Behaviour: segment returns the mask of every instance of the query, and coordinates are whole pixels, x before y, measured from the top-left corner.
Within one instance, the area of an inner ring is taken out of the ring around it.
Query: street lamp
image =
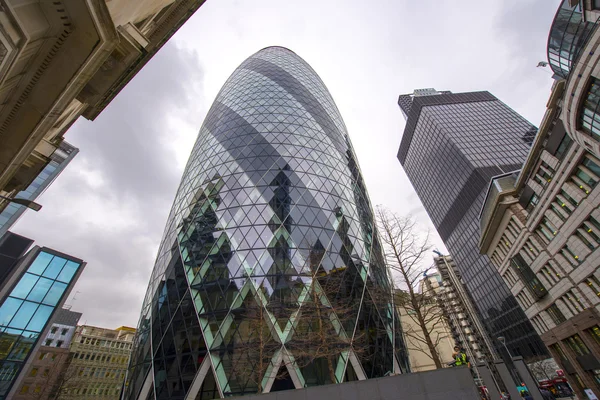
[[[38,212],[42,207],[43,206],[31,200],[16,198],[10,198],[3,196],[0,195],[0,199],[6,200],[13,203],[24,206]]]
[[[506,350],[511,360],[513,358],[507,346],[506,345],[506,340],[504,336],[501,336],[496,339],[501,342]]]

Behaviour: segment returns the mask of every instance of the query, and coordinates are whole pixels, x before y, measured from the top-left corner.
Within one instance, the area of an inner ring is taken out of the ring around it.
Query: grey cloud
[[[83,320],[100,326],[135,325],[163,229],[182,172],[176,161],[176,149],[171,144],[182,134],[177,130],[191,124],[198,124],[191,133],[195,136],[205,110],[202,101],[200,85],[204,78],[196,52],[182,49],[170,42],[144,68],[99,117],[92,122],[80,119],[66,135],[66,140],[80,148],[80,153],[40,199],[45,208],[38,214],[28,213],[13,230],[36,240],[36,244],[52,247],[84,259],[88,265],[75,290],[80,291],[73,309],[84,312]]]

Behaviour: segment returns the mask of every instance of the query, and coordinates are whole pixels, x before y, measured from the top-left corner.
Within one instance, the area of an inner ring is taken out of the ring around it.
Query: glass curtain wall
[[[0,399],[6,398],[14,380],[18,375],[57,306],[61,303],[69,285],[82,264],[77,261],[72,260],[44,251],[39,251],[34,260],[9,294],[0,305]]]
[[[206,399],[305,387],[375,377],[408,370],[407,358],[374,223],[374,217],[354,151],[338,109],[322,81],[306,62],[286,48],[272,47],[261,50],[242,63],[223,86],[205,120],[186,167],[169,218],[143,306],[128,377],[127,399]]]

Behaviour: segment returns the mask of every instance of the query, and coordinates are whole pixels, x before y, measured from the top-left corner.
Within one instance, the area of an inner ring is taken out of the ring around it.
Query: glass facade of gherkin
[[[399,324],[389,296],[390,288],[376,232],[373,213],[350,140],[337,107],[323,82],[307,63],[290,50],[278,46],[264,49],[245,60],[232,74],[218,94],[202,126],[184,173],[170,214],[144,302],[123,399],[209,399],[289,389],[384,376],[388,372],[407,372],[407,358]]]

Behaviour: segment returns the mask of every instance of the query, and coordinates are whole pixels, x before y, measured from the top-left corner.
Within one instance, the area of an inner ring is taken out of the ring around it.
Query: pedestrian
[[[453,359],[453,363],[452,361],[453,366],[460,366],[467,365],[470,369],[470,363],[466,354],[457,346],[456,347],[455,345],[453,355],[452,353]]]
[[[528,391],[524,390],[521,390],[521,397],[525,400],[533,400],[533,398]]]
[[[548,390],[544,388],[539,388],[540,392],[541,393],[544,400],[554,400],[556,399],[554,395]]]

